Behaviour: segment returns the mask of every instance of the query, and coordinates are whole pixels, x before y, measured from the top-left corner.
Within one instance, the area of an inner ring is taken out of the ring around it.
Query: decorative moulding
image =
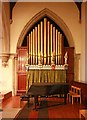
[[[10,55],[7,53],[2,53],[0,56],[0,57],[2,60],[2,66],[6,67],[7,65],[8,67],[8,63],[9,57]]]

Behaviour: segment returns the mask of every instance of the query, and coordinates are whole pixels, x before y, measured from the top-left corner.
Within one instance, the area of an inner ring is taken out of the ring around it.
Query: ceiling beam
[[[12,20],[12,11],[17,1],[18,0],[14,0],[14,2],[11,1],[13,0],[10,0],[10,20]]]
[[[79,12],[79,21],[81,24],[81,8],[82,4],[81,0],[79,1],[81,2],[76,1],[75,3],[77,8]]]

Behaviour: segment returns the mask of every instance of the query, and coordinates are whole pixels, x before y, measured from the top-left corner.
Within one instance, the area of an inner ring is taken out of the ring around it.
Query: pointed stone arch
[[[53,12],[50,10],[46,8],[44,9],[38,13],[33,17],[31,19],[24,27],[24,28],[21,33],[18,40],[17,47],[21,47],[23,41],[26,34],[31,28],[35,23],[36,23],[42,18],[46,16],[50,18],[52,20],[61,28],[65,35],[68,41],[70,47],[74,47],[74,44],[72,35],[69,29],[62,19]]]

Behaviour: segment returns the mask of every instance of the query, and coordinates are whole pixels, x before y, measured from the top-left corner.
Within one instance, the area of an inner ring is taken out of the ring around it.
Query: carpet
[[[26,120],[29,118],[31,118],[32,120],[32,118],[36,120],[36,119],[39,120],[42,118],[48,118],[48,115],[47,102],[48,104],[47,100],[42,100],[44,101],[40,101],[40,103],[39,107],[36,108],[39,110],[35,111],[37,110],[34,110],[34,103],[30,103],[28,108],[28,104],[25,105],[23,109],[19,111],[19,112],[14,119],[15,120],[21,119]]]
[[[1,116],[2,120],[9,119],[13,120],[12,119],[14,118],[15,118],[15,117],[17,114],[21,109],[22,108],[6,108],[8,109],[4,109],[1,113]]]

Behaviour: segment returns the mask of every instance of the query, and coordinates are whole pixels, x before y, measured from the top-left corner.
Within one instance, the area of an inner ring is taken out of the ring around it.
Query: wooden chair
[[[71,86],[71,89],[68,94],[69,102],[72,98],[72,105],[75,97],[76,99],[77,97],[78,102],[80,98],[80,105],[81,103],[81,88],[79,88],[75,86]]]
[[[87,109],[81,109],[83,110],[79,110],[79,118],[81,119],[83,115],[85,118],[85,120],[87,120]]]

